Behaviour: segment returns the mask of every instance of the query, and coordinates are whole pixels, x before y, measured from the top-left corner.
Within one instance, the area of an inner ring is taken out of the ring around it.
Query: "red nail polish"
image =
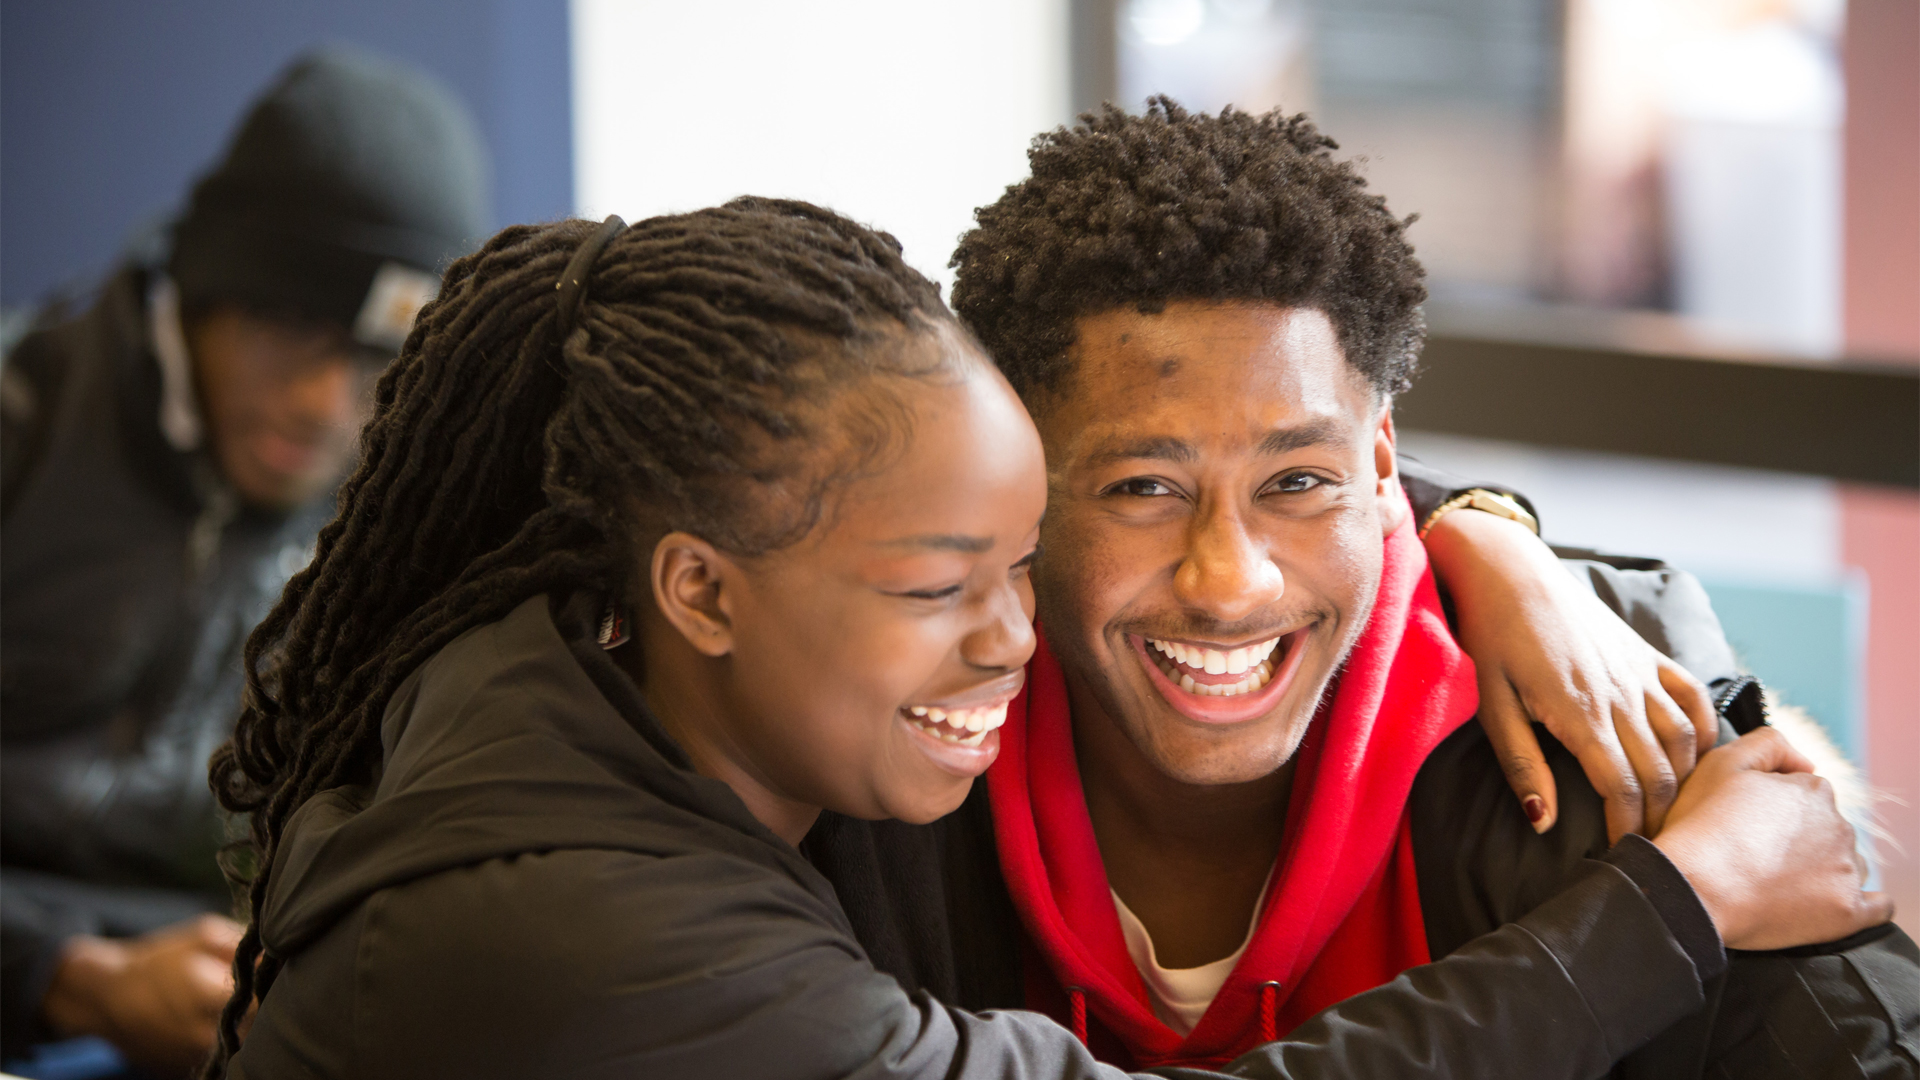
[[[1537,795],[1529,795],[1523,801],[1523,809],[1530,823],[1538,824],[1546,815],[1546,810],[1543,799]]]

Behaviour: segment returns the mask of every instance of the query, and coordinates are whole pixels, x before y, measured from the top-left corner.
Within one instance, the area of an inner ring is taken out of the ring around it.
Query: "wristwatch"
[[[1497,492],[1477,488],[1469,490],[1442,503],[1425,520],[1418,531],[1418,537],[1423,541],[1441,518],[1453,510],[1467,508],[1478,510],[1518,522],[1538,536],[1539,526],[1536,518],[1515,500],[1508,496]]]

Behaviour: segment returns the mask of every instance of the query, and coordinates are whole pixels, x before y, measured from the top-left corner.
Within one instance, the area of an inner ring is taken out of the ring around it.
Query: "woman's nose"
[[[1030,585],[1024,578],[999,588],[984,606],[984,621],[962,641],[962,657],[971,665],[979,668],[1011,670],[1025,665],[1034,652],[1037,641],[1031,616],[1032,606]]]

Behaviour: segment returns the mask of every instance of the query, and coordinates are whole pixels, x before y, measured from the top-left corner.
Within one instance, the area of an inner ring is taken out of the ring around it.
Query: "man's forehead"
[[[1155,350],[1223,350],[1229,352],[1314,351],[1340,357],[1340,347],[1332,323],[1323,311],[1313,307],[1254,301],[1217,301],[1179,300],[1167,302],[1160,311],[1146,312],[1133,305],[1124,305],[1075,319],[1076,344],[1084,350],[1090,345],[1103,352],[1126,346]]]
[[[1183,302],[1154,315],[1121,309],[1079,319],[1072,378],[1046,409],[1042,426],[1057,447],[1072,446],[1072,456],[1112,456],[1136,444],[1183,442],[1192,447],[1221,440],[1278,452],[1314,441],[1343,440],[1344,429],[1362,427],[1373,413],[1371,392],[1364,378],[1346,363],[1329,321],[1319,311],[1264,304],[1204,304]]]

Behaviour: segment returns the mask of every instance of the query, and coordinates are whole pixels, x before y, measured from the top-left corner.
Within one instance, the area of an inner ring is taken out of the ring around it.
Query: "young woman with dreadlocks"
[[[797,849],[823,808],[851,817],[929,823],[958,806],[987,764],[1035,643],[1027,578],[1047,491],[1037,433],[1009,386],[888,238],[804,203],[742,199],[721,208],[642,222],[513,227],[455,266],[385,379],[339,514],[248,648],[249,704],[212,777],[225,805],[253,816],[252,913],[210,1076],[1116,1077],[1065,1030],[1032,1013],[968,1014],[902,988],[914,971],[881,972],[855,939],[835,891]],[[1382,989],[1333,1010],[1232,1065],[1235,1076],[1320,1076],[1365,1061],[1397,1075],[1497,1075],[1515,1029],[1554,1030],[1571,1077],[1609,1056],[1608,1031],[1552,1022],[1661,972],[1612,972],[1573,935],[1534,937],[1522,921]],[[942,864],[894,867],[938,895]],[[1433,1059],[1435,1024],[1466,1027]],[[1669,1007],[1671,994],[1632,1004],[1637,1015]]]

